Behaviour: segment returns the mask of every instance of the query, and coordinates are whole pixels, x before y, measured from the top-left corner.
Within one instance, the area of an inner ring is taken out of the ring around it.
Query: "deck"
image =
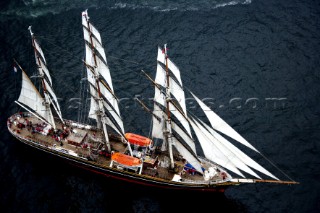
[[[89,159],[102,167],[109,167],[112,160],[111,155],[104,150],[103,135],[101,131],[91,126],[78,124],[72,121],[66,121],[65,124],[56,120],[57,132],[50,129],[46,123],[28,113],[22,113],[11,116],[8,120],[8,126],[10,131],[22,138],[31,140],[53,150],[65,153],[77,158],[85,159]],[[169,181],[171,181],[176,174],[180,175],[181,181],[192,182],[204,182],[204,176],[196,171],[184,171],[184,163],[183,159],[175,161],[175,168],[172,170],[168,168],[169,159],[164,153],[157,151],[150,152],[145,153],[143,157],[142,176],[146,176],[152,178],[157,178]],[[124,153],[128,152],[126,143],[123,143],[119,137],[109,134],[111,149],[116,152]],[[117,169],[137,173],[137,170],[120,166],[116,164],[113,167]],[[222,181],[221,175],[217,174],[212,180],[217,181]],[[203,166],[206,170],[210,165],[203,164]],[[134,153],[138,153],[138,150],[133,150]]]

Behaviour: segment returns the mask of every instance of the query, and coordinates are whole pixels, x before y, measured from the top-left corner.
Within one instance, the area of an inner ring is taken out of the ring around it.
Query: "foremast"
[[[23,83],[21,93],[17,102],[21,106],[26,109],[34,115],[34,112],[38,114],[37,117],[42,117],[40,118],[49,124],[56,130],[56,126],[52,111],[51,106],[55,109],[56,114],[58,115],[62,122],[64,122],[62,116],[57,98],[53,90],[51,77],[49,71],[46,66],[46,61],[42,50],[40,46],[35,38],[34,34],[31,29],[30,25],[28,29],[31,35],[32,41],[32,45],[34,50],[35,58],[39,74],[41,79],[41,83],[43,91],[44,100],[38,90],[34,86],[33,84],[17,62],[16,62],[19,67],[22,71],[23,77]],[[25,107],[25,106],[31,107],[29,109]]]

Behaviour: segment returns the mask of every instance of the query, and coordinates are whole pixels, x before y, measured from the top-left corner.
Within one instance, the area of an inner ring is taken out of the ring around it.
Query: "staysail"
[[[198,103],[206,115],[209,120],[212,127],[220,132],[221,132],[246,146],[257,152],[260,152],[255,148],[246,140],[229,125],[221,118],[215,113],[207,106],[196,96],[191,92],[190,92]]]
[[[234,164],[240,169],[250,174],[259,178],[261,178],[254,173],[254,174],[249,171],[249,172],[241,168],[240,167],[236,161],[240,161],[247,165],[248,166],[274,179],[279,179],[276,177],[256,162],[248,156],[238,148],[231,143],[217,132],[214,130],[209,126],[199,119],[200,123],[202,123],[197,125],[201,126],[201,125],[206,129],[203,131],[206,131],[211,134],[211,138],[213,137],[212,141],[215,141],[225,147],[221,149],[226,151],[225,151],[231,160],[236,160]]]
[[[239,169],[251,175],[260,179],[262,178],[251,169],[252,168],[270,177],[278,180],[278,178],[273,175],[268,171],[253,160],[239,149],[232,144],[230,142],[199,119],[192,118],[194,119],[189,119],[194,130],[201,145],[206,157],[211,160],[241,176],[243,176]],[[216,129],[252,149],[258,151],[224,121],[217,115],[208,107],[197,97],[191,92],[190,92],[194,97],[199,104],[202,109],[209,119],[211,125],[216,127]],[[217,122],[213,124],[213,122]]]
[[[51,110],[50,112],[45,105],[45,101],[44,99],[29,78],[26,73],[22,70],[22,86],[21,90],[20,95],[17,102],[19,103],[19,105],[23,104],[31,109],[27,110],[34,112],[48,123],[53,126],[54,122],[53,118],[51,114]]]

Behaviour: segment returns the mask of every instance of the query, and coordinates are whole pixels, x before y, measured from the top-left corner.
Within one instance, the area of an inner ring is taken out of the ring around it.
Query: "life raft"
[[[114,161],[118,163],[123,165],[132,167],[136,166],[140,166],[142,162],[139,158],[133,157],[122,153],[116,152],[114,153],[112,153],[111,158]]]
[[[152,144],[152,140],[146,137],[139,135],[131,133],[127,133],[126,132],[125,137],[128,141],[131,144],[144,147],[151,146]]]

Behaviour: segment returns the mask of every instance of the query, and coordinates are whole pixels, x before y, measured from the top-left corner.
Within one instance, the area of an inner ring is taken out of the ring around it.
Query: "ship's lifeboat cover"
[[[118,153],[113,153],[111,157],[112,160],[115,161],[120,164],[132,167],[141,165],[142,162],[141,161],[139,158],[133,157],[122,153],[116,152]]]
[[[152,142],[152,140],[146,137],[139,135],[131,133],[126,133],[125,136],[126,140],[127,139],[130,144],[134,144],[135,145],[144,147],[149,146]]]

